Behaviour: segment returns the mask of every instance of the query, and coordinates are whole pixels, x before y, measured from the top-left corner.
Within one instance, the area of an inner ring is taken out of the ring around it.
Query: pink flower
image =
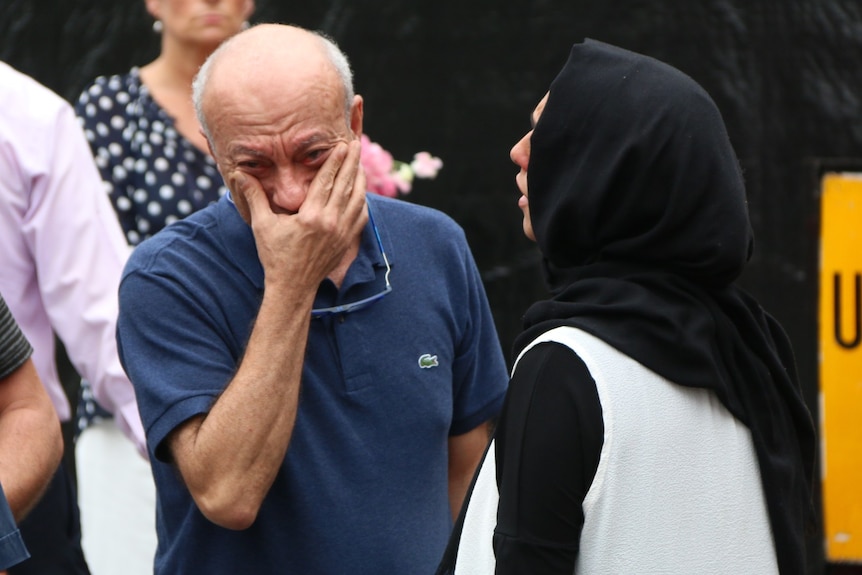
[[[398,193],[405,194],[410,192],[414,178],[434,178],[443,165],[442,160],[426,152],[420,152],[414,155],[414,162],[408,163],[394,160],[391,154],[364,134],[361,137],[361,154],[360,161],[366,176],[367,191],[394,198]]]
[[[437,174],[444,164],[439,157],[435,157],[425,151],[415,153],[414,158],[410,165],[416,178],[431,179],[435,178]]]
[[[395,168],[390,175],[398,190],[403,194],[409,193],[412,187],[412,182],[414,178],[414,174],[410,166],[402,162],[395,161]]]
[[[366,176],[366,183],[368,190],[378,194],[394,198],[397,194],[396,184],[390,177],[393,167],[394,161],[390,153],[384,149],[378,144],[371,141],[369,137],[363,134],[361,138],[361,154],[360,161]]]

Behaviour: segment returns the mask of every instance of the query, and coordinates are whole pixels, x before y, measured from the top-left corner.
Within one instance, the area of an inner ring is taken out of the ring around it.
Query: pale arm
[[[284,460],[294,426],[312,305],[319,283],[337,267],[354,246],[367,219],[364,192],[364,179],[358,171],[359,142],[339,146],[333,151],[311,185],[305,202],[297,215],[275,214],[258,182],[246,174],[232,173],[226,178],[238,202],[246,204],[265,276],[263,300],[245,352],[235,375],[208,413],[188,420],[167,437],[169,450],[190,492],[201,512],[214,523],[233,530],[250,527]]]
[[[466,433],[449,438],[449,499],[453,519],[457,518],[476,469],[489,442],[492,431],[491,422],[485,422]]]
[[[33,179],[30,200],[30,211],[23,232],[36,269],[41,297],[53,328],[61,340],[76,371],[92,385],[96,400],[115,416],[118,426],[136,445],[141,453],[145,453],[143,429],[140,422],[134,391],[119,361],[115,334],[118,311],[117,290],[129,250],[84,135],[70,107],[65,105],[57,115],[45,145],[51,162],[44,167],[48,176]]]
[[[0,481],[16,521],[20,522],[38,501],[56,471],[63,453],[63,441],[58,418],[51,402],[38,376],[32,361],[28,359],[22,366],[0,381]]]

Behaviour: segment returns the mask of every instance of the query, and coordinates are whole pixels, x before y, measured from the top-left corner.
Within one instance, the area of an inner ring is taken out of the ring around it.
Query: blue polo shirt
[[[189,417],[207,412],[232,377],[247,342],[262,297],[263,273],[251,231],[227,198],[172,225],[137,247],[130,259],[121,284],[118,335],[121,357],[135,388],[146,432],[157,486],[157,574],[282,573],[409,574],[434,573],[452,527],[448,498],[448,438],[468,431],[499,413],[508,379],[503,358],[481,281],[461,228],[442,213],[406,202],[370,195],[367,199],[391,265],[392,292],[366,309],[311,321],[298,412],[288,453],[254,525],[242,532],[223,529],[205,519],[162,450],[164,437]],[[321,283],[314,307],[325,307],[362,299],[383,291],[385,265],[370,225],[363,232],[359,253],[338,290],[328,279]]]

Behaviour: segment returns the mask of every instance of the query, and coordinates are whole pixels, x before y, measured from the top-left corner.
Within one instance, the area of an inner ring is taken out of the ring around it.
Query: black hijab
[[[749,295],[734,284],[752,252],[753,242],[741,172],[717,107],[703,89],[683,73],[656,60],[590,39],[573,47],[567,63],[551,85],[549,98],[532,135],[528,179],[530,215],[535,237],[545,259],[546,276],[554,298],[531,305],[525,316],[525,330],[515,341],[516,354],[544,331],[562,325],[576,326],[596,336],[653,371],[680,385],[713,390],[731,413],[750,428],[758,459],[781,575],[805,572],[805,535],[815,522],[811,493],[815,445],[813,422],[800,393],[791,346],[781,326]]]

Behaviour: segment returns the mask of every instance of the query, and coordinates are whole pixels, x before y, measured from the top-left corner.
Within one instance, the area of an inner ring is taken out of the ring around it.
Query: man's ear
[[[202,128],[199,128],[199,133],[203,136],[206,141],[209,152],[212,158],[215,160],[217,169],[224,179],[224,173],[222,173],[221,164],[218,160],[216,155],[212,144],[209,138]]]
[[[351,106],[350,117],[350,128],[357,138],[361,137],[363,124],[363,100],[361,96],[355,95]]]
[[[203,129],[203,128],[199,127],[198,131],[204,138],[207,143],[207,146],[211,156],[216,160],[216,155],[209,137]]]

